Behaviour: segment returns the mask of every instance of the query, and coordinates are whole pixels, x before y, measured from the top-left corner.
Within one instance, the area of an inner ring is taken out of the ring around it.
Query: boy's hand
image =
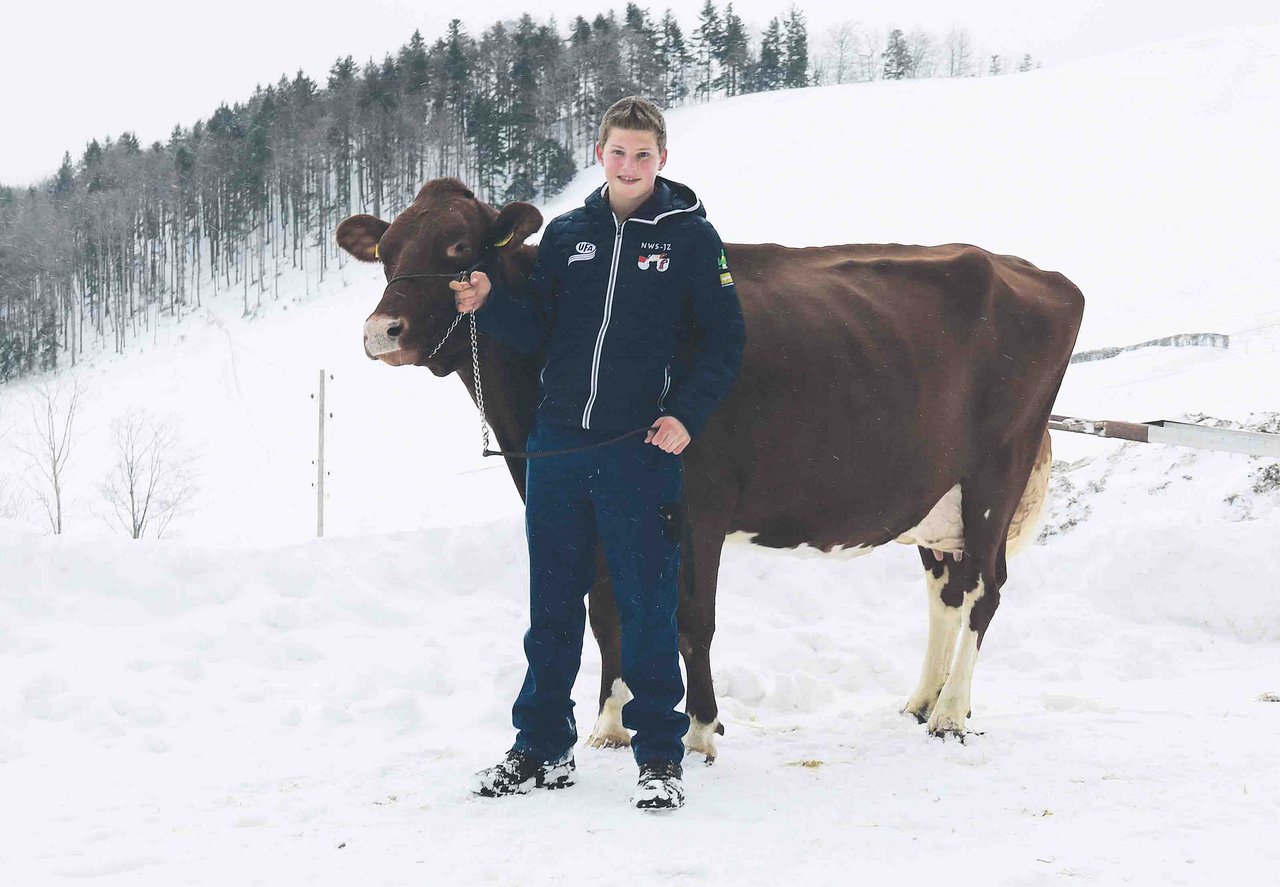
[[[679,420],[672,416],[663,416],[658,419],[648,431],[645,441],[659,447],[666,452],[678,455],[683,451],[691,439],[685,427]]]
[[[455,294],[455,303],[457,310],[461,313],[473,313],[479,310],[484,304],[491,290],[491,282],[484,272],[476,271],[471,273],[468,280],[463,282],[455,281],[450,281],[449,285]]]

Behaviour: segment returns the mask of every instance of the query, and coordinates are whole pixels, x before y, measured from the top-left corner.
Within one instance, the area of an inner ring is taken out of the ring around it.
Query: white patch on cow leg
[[[931,570],[926,573],[926,586],[929,610],[929,625],[927,645],[918,685],[901,712],[913,715],[921,722],[927,720],[948,677],[955,649],[959,628],[960,608],[947,606],[941,599],[942,590],[949,578],[949,572],[945,567],[940,578],[936,578]]]
[[[940,736],[951,734],[961,736],[965,735],[965,723],[970,710],[971,689],[972,679],[978,653],[978,634],[971,626],[970,616],[974,605],[983,596],[985,589],[980,576],[976,588],[966,594],[960,610],[960,624],[958,648],[952,667],[928,721],[928,733]]]
[[[718,718],[707,724],[702,723],[696,718],[690,716],[690,724],[684,739],[687,753],[700,753],[705,756],[707,765],[713,763],[717,754],[715,739],[721,729]]]
[[[611,748],[628,747],[631,743],[631,735],[622,723],[622,707],[632,698],[632,694],[622,679],[618,678],[612,684],[610,695],[606,700],[599,714],[593,730],[585,742],[587,746],[595,748]]]

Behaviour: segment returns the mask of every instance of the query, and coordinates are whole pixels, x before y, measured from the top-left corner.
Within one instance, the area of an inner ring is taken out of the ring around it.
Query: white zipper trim
[[[594,349],[591,376],[591,392],[583,413],[582,428],[589,430],[591,412],[598,393],[598,378],[602,349],[610,319],[617,274],[621,252],[623,229],[630,218],[619,223],[614,215],[616,234],[602,322]]]
[[[681,213],[692,212],[698,209],[701,206],[699,198],[692,206],[685,208],[672,210],[661,214],[650,220],[639,218],[630,218],[626,221],[634,221],[637,223],[655,225],[663,219],[669,216]]]
[[[655,225],[661,220],[669,216],[676,214],[696,211],[701,205],[701,200],[695,196],[695,203],[689,207],[672,210],[661,214],[650,220],[640,218],[630,217],[623,222],[632,221],[645,224]],[[606,182],[599,191],[600,196],[607,201],[608,183]]]
[[[658,408],[663,410],[664,406],[665,398],[668,394],[671,382],[670,367],[668,364],[664,369],[664,386],[661,394],[658,400]]]

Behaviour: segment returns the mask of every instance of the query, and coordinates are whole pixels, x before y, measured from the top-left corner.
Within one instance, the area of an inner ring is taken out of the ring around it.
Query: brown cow
[[[1030,534],[1044,499],[1050,456],[1047,422],[1082,320],[1083,296],[1064,276],[971,246],[848,245],[796,249],[770,244],[725,246],[742,305],[748,339],[742,369],[732,392],[684,455],[691,532],[685,543],[679,625],[687,677],[688,747],[713,759],[719,725],[710,664],[719,560],[726,535],[745,531],[758,546],[864,551],[894,540],[920,546],[929,598],[929,641],[919,684],[904,708],[937,735],[964,734],[974,663],[1006,580],[1006,549]],[[381,261],[387,279],[403,274],[450,274],[482,263],[489,275],[521,294],[536,252],[523,241],[541,227],[542,215],[530,204],[512,203],[497,213],[456,179],[436,179],[391,224],[366,214],[347,218],[336,231],[339,244],[360,261]],[[391,365],[423,364],[440,377],[456,371],[475,399],[469,338],[462,330],[436,349],[456,315],[446,276],[394,281],[364,326],[366,353]],[[481,336],[479,354],[486,411],[502,449],[523,450],[538,398],[538,364],[495,341]],[[621,680],[618,620],[601,557],[597,582],[589,596],[591,624],[602,655],[600,710],[591,745],[626,745],[619,709],[629,695]],[[523,495],[524,463],[510,458],[507,465]]]

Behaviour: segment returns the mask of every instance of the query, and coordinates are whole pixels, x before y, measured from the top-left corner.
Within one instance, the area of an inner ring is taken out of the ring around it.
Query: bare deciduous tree
[[[855,81],[855,65],[857,26],[853,21],[843,20],[832,27],[826,39],[825,52],[822,57],[823,67],[826,75],[824,83],[840,84]]]
[[[937,52],[934,39],[930,33],[922,29],[916,28],[907,37],[907,45],[909,60],[907,76],[914,79],[927,79],[935,76],[937,67]]]
[[[44,508],[54,534],[62,534],[64,527],[64,515],[63,511],[65,467],[71,453],[75,416],[84,393],[79,382],[73,382],[69,388],[47,383],[38,387],[29,402],[33,428],[33,439],[29,446],[18,447],[28,458],[41,482],[28,482]]]
[[[112,441],[115,459],[109,474],[102,480],[101,493],[111,506],[115,522],[134,539],[142,538],[150,529],[158,539],[165,532],[173,518],[181,513],[193,495],[191,459],[173,427],[142,412],[133,412],[112,423]]]
[[[974,52],[972,38],[967,29],[960,27],[951,29],[945,37],[945,50],[949,77],[967,77],[973,73],[973,60]]]
[[[880,30],[872,29],[867,31],[855,33],[855,48],[856,80],[861,81],[871,81],[879,79],[884,71],[881,60],[885,40]]]

